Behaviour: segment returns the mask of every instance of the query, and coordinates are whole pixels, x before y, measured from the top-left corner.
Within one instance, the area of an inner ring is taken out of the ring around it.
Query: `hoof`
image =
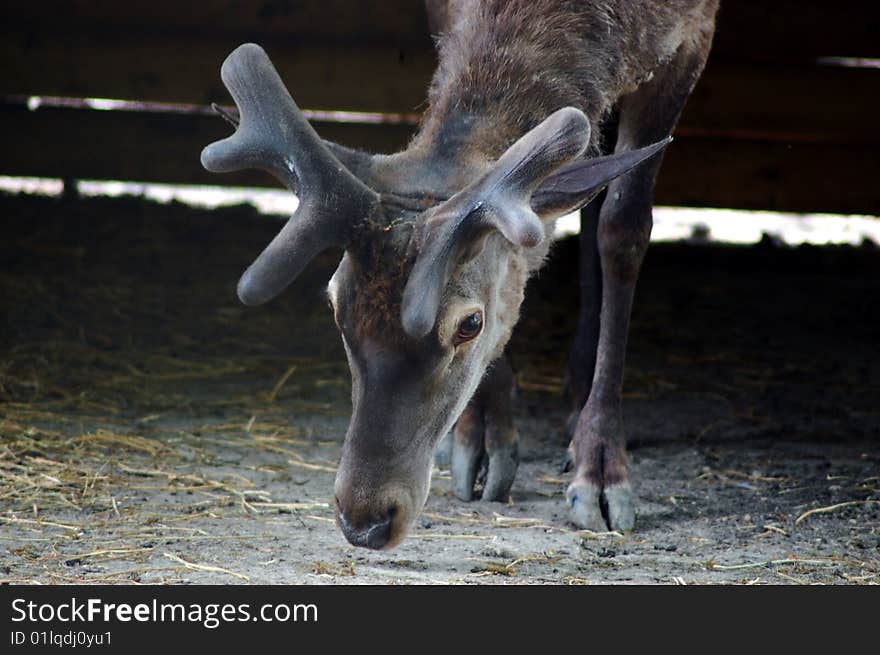
[[[452,453],[451,464],[451,472],[453,484],[453,493],[460,500],[467,502],[473,500],[475,485],[483,453],[481,448],[467,448],[455,443]]]
[[[605,488],[603,493],[607,509],[609,527],[613,530],[624,532],[629,532],[633,530],[635,522],[635,498],[630,483],[626,481]]]
[[[495,448],[488,454],[488,470],[482,496],[482,500],[495,501],[506,501],[515,478],[519,460],[517,442]]]
[[[515,442],[494,448],[484,459],[484,451],[480,448],[468,448],[456,443],[452,453],[451,470],[454,495],[460,500],[468,502],[475,498],[474,489],[479,479],[483,484],[482,499],[490,501],[507,501],[518,467],[518,447]],[[482,463],[485,474],[480,476]]]
[[[570,484],[566,492],[566,500],[569,508],[571,520],[578,528],[599,532],[607,532],[607,526],[601,511],[600,498],[600,488],[595,484],[581,482]]]
[[[602,490],[595,484],[583,482],[571,483],[566,492],[566,499],[569,507],[571,520],[578,528],[599,532],[610,530],[629,532],[633,530],[635,522],[635,499],[629,481],[610,486]]]

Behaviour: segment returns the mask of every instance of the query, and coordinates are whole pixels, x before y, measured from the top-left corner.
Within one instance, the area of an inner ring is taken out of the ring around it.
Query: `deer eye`
[[[481,311],[476,311],[462,319],[458,327],[453,344],[457,346],[474,338],[481,332],[483,325],[483,316]]]

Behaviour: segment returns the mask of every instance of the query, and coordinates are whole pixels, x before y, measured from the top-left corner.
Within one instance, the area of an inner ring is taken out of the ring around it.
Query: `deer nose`
[[[396,508],[392,507],[385,515],[377,519],[373,517],[366,521],[358,521],[350,520],[337,500],[339,525],[345,537],[352,545],[377,550],[382,549],[390,540],[393,520],[396,513]]]

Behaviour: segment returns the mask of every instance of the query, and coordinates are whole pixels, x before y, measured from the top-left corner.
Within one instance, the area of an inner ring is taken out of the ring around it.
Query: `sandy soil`
[[[568,522],[562,498],[568,475],[558,472],[565,444],[560,431],[566,412],[562,374],[573,322],[575,244],[563,241],[532,288],[511,350],[520,386],[518,420],[524,457],[510,503],[459,502],[450,493],[449,472],[437,469],[425,510],[412,536],[392,552],[373,553],[347,546],[329,509],[336,460],[347,421],[349,382],[344,356],[320,293],[338,254],[322,256],[280,301],[256,310],[239,307],[232,292],[238,275],[273,232],[276,224],[243,208],[208,213],[129,201],[60,201],[0,198],[9,227],[0,250],[0,301],[5,319],[0,332],[0,582],[337,583],[880,583],[880,365],[877,342],[880,253],[874,248],[732,248],[658,244],[648,256],[634,314],[625,403],[638,504],[637,530],[629,535],[577,532]]]

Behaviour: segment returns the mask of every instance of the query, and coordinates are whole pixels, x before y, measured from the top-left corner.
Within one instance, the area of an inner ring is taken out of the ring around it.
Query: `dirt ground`
[[[520,389],[517,414],[524,459],[509,503],[460,502],[451,495],[448,471],[435,470],[430,498],[414,533],[392,552],[370,552],[349,546],[333,523],[330,505],[334,470],[348,417],[349,379],[342,349],[321,293],[339,253],[323,255],[281,299],[257,310],[240,306],[233,293],[238,276],[278,227],[245,207],[208,212],[131,200],[1,198],[4,228],[0,262],[0,583],[460,583],[464,584],[741,583],[879,583],[880,577],[880,252],[876,247],[780,248],[768,242],[750,248],[669,244],[652,245],[637,294],[625,387],[625,410],[638,506],[633,534],[592,534],[569,525],[563,496],[568,474],[559,473],[565,443],[560,430],[566,414],[562,372],[574,323],[576,247],[572,240],[560,242],[541,276],[532,282],[511,351]]]

